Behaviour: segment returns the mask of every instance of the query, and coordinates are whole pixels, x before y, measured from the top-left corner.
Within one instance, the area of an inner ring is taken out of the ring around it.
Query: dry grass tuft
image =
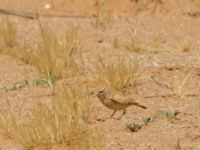
[[[46,103],[40,103],[36,105],[27,117],[25,121],[21,121],[25,119],[15,114],[10,108],[10,104],[8,102],[8,110],[0,112],[0,134],[19,143],[26,149],[32,149],[36,148],[43,149],[55,146],[63,145],[67,147],[73,147],[72,149],[80,149],[86,150],[101,149],[101,143],[98,135],[88,127],[89,106],[87,90],[80,88],[69,88],[63,87],[55,90],[51,80],[44,80],[52,87],[52,93],[50,102]],[[11,23],[9,19],[2,21],[3,26],[0,27],[1,34],[6,44],[7,48],[0,52],[13,56],[26,62],[26,63],[35,65],[41,72],[47,75],[48,79],[50,78],[57,79],[65,76],[66,71],[74,71],[74,69],[78,69],[73,57],[74,50],[76,51],[78,44],[77,36],[79,28],[73,27],[65,33],[64,37],[60,37],[57,33],[53,32],[48,26],[42,25],[40,19],[37,20],[38,26],[41,34],[38,43],[35,47],[24,46],[16,43],[17,27]]]
[[[137,30],[140,25],[140,22],[138,17],[133,17],[135,18],[128,19],[127,21],[129,25],[130,30],[131,32],[130,31],[131,35],[130,38],[130,42],[128,43],[127,48],[132,52],[134,52],[139,53],[143,51],[143,48],[142,50],[141,45],[139,41],[138,34],[138,30]]]
[[[3,18],[0,23],[1,24],[0,27],[0,34],[4,41],[5,46],[8,46],[10,48],[14,47],[17,43],[17,31],[16,27],[14,23],[10,21],[8,17],[4,18]]]
[[[105,28],[105,24],[107,19],[108,21],[108,17],[106,13],[106,9],[107,1],[105,0],[95,0],[95,4],[94,5],[96,8],[97,14],[96,12],[96,16],[95,25],[94,23],[95,27],[101,27]]]
[[[127,48],[132,52],[134,52],[139,53],[143,51],[143,49],[141,48],[138,40],[137,37],[132,37],[130,40],[130,42]]]
[[[34,56],[31,63],[36,65],[39,69],[41,72],[49,74],[57,78],[60,78],[64,76],[65,69],[68,69],[75,66],[75,63],[72,55],[74,51],[76,51],[78,43],[77,36],[78,32],[78,28],[74,27],[72,27],[68,32],[67,30],[63,38],[59,38],[57,34],[54,32],[48,27],[43,27],[40,21],[38,21],[38,25],[41,32],[41,36],[42,38],[41,40],[34,50],[33,56]]]
[[[138,67],[136,59],[133,60],[128,58],[122,57],[120,57],[118,58],[112,62],[107,63],[105,62],[101,59],[94,65],[92,73],[92,76],[95,82],[99,83],[103,83],[111,87],[116,90],[119,90],[126,87],[130,86],[134,86],[137,74],[137,67]]]
[[[190,52],[192,49],[192,44],[189,42],[184,41],[181,46],[180,48],[182,52]]]
[[[41,72],[47,75],[49,75],[56,78],[62,78],[67,69],[71,68],[75,69],[77,67],[73,58],[73,52],[77,50],[78,44],[77,33],[78,35],[78,29],[77,27],[73,27],[67,31],[65,33],[64,37],[60,37],[53,31],[48,26],[42,25],[42,24],[39,18],[37,21],[39,30],[41,34],[39,40],[38,39],[38,44],[32,47],[26,46],[22,46],[16,45],[15,49],[14,47],[16,43],[16,26],[15,26],[7,19],[2,22],[3,26],[0,29],[3,38],[6,43],[10,48],[4,48],[7,49],[3,51],[3,53],[16,57],[22,60],[26,63],[35,65]]]
[[[135,1],[138,5],[136,9],[137,14],[139,11],[145,10],[150,8],[151,9],[151,13],[156,13],[157,11],[159,12],[164,10],[166,11],[168,10],[164,7],[162,6],[161,8],[161,5],[163,5],[166,3],[162,0],[135,0]]]
[[[88,121],[89,109],[88,96],[87,92],[82,89],[76,89],[63,87],[58,89],[57,93],[52,99],[49,103],[38,103],[29,116],[25,123],[21,123],[14,114],[12,114],[10,110],[6,112],[2,112],[0,115],[0,133],[22,145],[26,149],[32,149],[36,148],[43,149],[55,146],[64,145],[64,146],[75,147],[85,150],[101,149],[101,145],[99,137],[95,132],[88,128]]]

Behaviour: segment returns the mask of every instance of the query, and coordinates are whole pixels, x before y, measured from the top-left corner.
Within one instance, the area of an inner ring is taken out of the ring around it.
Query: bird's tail
[[[135,103],[131,103],[134,105],[144,109],[147,109],[147,107],[136,102],[133,102]]]

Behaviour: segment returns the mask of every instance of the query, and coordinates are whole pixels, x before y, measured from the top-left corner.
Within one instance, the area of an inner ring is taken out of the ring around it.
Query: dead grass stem
[[[1,24],[0,27],[0,34],[4,41],[5,45],[9,47],[10,48],[14,47],[17,43],[17,30],[15,24],[13,22],[12,23],[8,17],[6,17],[2,19],[0,23]]]

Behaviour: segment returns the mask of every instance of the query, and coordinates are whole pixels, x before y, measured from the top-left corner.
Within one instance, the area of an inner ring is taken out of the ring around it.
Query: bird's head
[[[108,96],[110,92],[110,88],[106,88],[108,87],[102,89],[97,93],[97,97],[101,100],[106,99]]]

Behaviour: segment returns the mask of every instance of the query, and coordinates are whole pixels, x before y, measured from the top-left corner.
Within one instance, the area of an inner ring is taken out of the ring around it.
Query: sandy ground
[[[104,138],[105,143],[104,150],[200,150],[200,124],[199,120],[200,108],[200,85],[199,81],[200,77],[200,63],[196,63],[200,56],[200,43],[199,39],[200,35],[200,17],[197,13],[200,9],[196,4],[192,3],[188,0],[166,0],[163,4],[159,5],[155,12],[152,4],[145,6],[137,4],[129,0],[109,0],[106,9],[106,14],[108,18],[103,20],[103,27],[94,27],[96,11],[94,0],[81,1],[83,0],[65,1],[55,1],[54,8],[45,11],[44,5],[51,2],[47,0],[42,1],[38,0],[33,1],[29,0],[0,0],[0,9],[13,10],[19,12],[36,12],[37,9],[41,14],[58,15],[63,14],[80,16],[82,17],[47,17],[41,18],[46,22],[55,30],[59,33],[73,25],[79,26],[79,30],[80,46],[77,55],[81,52],[85,58],[95,59],[95,56],[100,55],[106,59],[116,55],[121,55],[128,56],[131,52],[129,45],[135,30],[137,34],[138,43],[142,50],[136,53],[139,64],[139,76],[136,86],[132,91],[137,91],[137,93],[143,97],[140,102],[149,107],[146,111],[131,106],[127,110],[127,114],[120,119],[106,119],[113,113],[106,108],[99,102],[97,98],[92,96],[90,126],[97,129],[101,133]],[[36,68],[25,63],[10,56],[0,55],[0,103],[2,111],[5,105],[5,99],[8,99],[14,109],[18,109],[21,103],[26,103],[28,110],[33,102],[41,100],[48,96],[49,89],[32,85],[28,85],[21,89],[15,90],[5,90],[10,88],[15,84],[21,84],[25,80],[32,81],[38,78],[39,74]],[[19,42],[28,42],[32,43],[37,36],[35,33],[36,26],[33,20],[21,17],[10,16],[13,22],[17,24]],[[144,118],[153,117],[158,110],[172,112],[176,111],[180,112],[173,121],[166,118],[158,117],[136,132],[132,132],[127,129],[126,125],[135,122],[142,125]],[[19,150],[20,146],[16,145],[11,142],[1,139],[0,144],[1,150]],[[190,77],[184,85],[181,98],[173,94],[173,90],[177,92],[181,84],[193,67],[194,69]],[[113,48],[113,42],[116,38],[118,42],[118,48]],[[189,45],[189,50],[184,52],[184,47]],[[137,13],[136,8],[142,8]],[[116,115],[116,117],[120,115],[119,111]],[[1,19],[5,15],[0,15]]]

